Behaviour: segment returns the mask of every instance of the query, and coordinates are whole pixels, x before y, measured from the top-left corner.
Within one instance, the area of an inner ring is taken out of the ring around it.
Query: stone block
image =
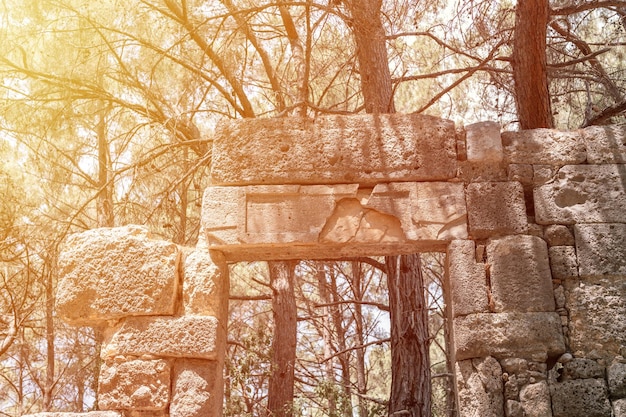
[[[467,201],[469,229],[471,237],[478,239],[501,235],[526,233],[528,227],[525,206],[523,189],[521,184],[517,182],[487,182],[485,183],[472,183],[467,186],[466,195]]]
[[[548,417],[552,415],[550,392],[547,381],[540,381],[540,382],[529,384],[521,388],[520,393],[520,402],[524,413],[524,417]]]
[[[607,394],[607,389],[606,382],[601,379],[578,379],[551,384],[552,405],[553,417],[607,417],[611,416],[611,406]]]
[[[459,361],[456,364],[457,385],[460,417],[471,417],[475,416],[488,417],[504,417],[504,409],[502,371],[498,362],[492,357]]]
[[[211,248],[223,252],[228,260],[244,260],[254,251],[263,251],[267,259],[283,259],[287,254],[298,260],[298,249],[306,248],[308,258],[360,255],[350,251],[352,247],[369,245],[369,255],[417,252],[398,248],[416,242],[445,242],[450,240],[467,238],[467,217],[464,191],[462,183],[445,183],[441,182],[423,183],[399,183],[380,184],[372,188],[359,188],[358,184],[299,186],[292,185],[239,187],[224,199],[231,201],[237,200],[237,208],[228,207],[237,213],[222,230],[204,218],[214,218],[212,212],[220,209],[219,204],[212,204],[214,194],[226,195],[226,186],[215,192],[209,189],[205,192],[205,205],[210,202],[203,210],[203,232]]]
[[[549,248],[550,266],[552,273],[552,277],[556,279],[566,279],[578,276],[578,269],[576,251],[573,246],[554,246]]]
[[[612,398],[626,398],[626,363],[614,361],[607,369],[607,376],[609,393]]]
[[[563,225],[549,225],[545,227],[544,236],[549,246],[575,246],[575,241],[574,236],[567,226]]]
[[[504,149],[505,159],[511,163],[541,164],[558,165],[579,164],[585,162],[586,158],[585,146],[579,132],[566,132],[549,129],[534,129],[517,132],[503,132],[501,136]]]
[[[582,137],[587,149],[587,162],[591,164],[601,164],[626,163],[626,123],[620,125],[592,126],[582,130]]]
[[[553,180],[534,189],[534,199],[536,219],[537,223],[542,224],[604,223],[626,223],[626,192],[624,184],[626,184],[626,165],[583,165],[575,166],[569,165],[561,168]]]
[[[516,400],[512,400],[510,399],[506,401],[505,416],[508,417],[525,417],[523,409],[520,402]]]
[[[165,410],[125,410],[123,413],[123,417],[171,417],[167,409]]]
[[[169,242],[152,239],[146,228],[139,226],[124,226],[126,227],[96,229],[73,235],[68,238],[59,256],[59,284],[56,297],[56,312],[63,319],[74,324],[93,325],[105,320],[113,320],[128,316],[170,314],[174,313],[174,304],[177,290],[179,254],[177,246]]]
[[[220,267],[214,263],[208,251],[197,249],[184,254],[183,267],[183,303],[185,315],[202,315],[213,316],[227,320],[228,278],[228,268],[225,263]]]
[[[488,260],[491,265],[490,272],[491,291],[495,312],[536,312],[540,311],[549,312],[555,311],[555,306],[547,247],[545,241],[538,237],[525,235],[515,235],[491,240],[487,246],[487,252]]]
[[[566,306],[569,312],[569,338],[572,351],[576,357],[603,358],[608,360],[619,355],[626,345],[626,280],[624,276],[607,276],[568,280],[563,283],[566,295]]]
[[[23,415],[22,417],[122,417],[121,413],[114,411],[94,411],[90,412],[81,413],[75,412],[44,412],[32,414]]]
[[[604,367],[600,365],[597,361],[591,359],[581,358],[573,358],[573,359],[563,364],[563,367],[560,372],[561,378],[562,381],[575,379],[604,378]]]
[[[98,405],[100,409],[109,410],[131,409],[152,410],[163,410],[168,406],[170,398],[170,367],[168,362],[164,360],[132,360],[127,362],[115,363],[104,363],[99,374]]]
[[[507,168],[505,162],[495,163],[489,163],[466,161],[459,161],[458,163],[456,179],[463,181],[465,183],[481,182],[500,181],[507,181]]]
[[[514,313],[481,313],[455,318],[453,324],[457,360],[462,360],[480,357],[493,356],[500,359],[513,357],[545,362],[548,357],[553,358],[559,356],[566,351],[561,330],[561,320],[557,313],[538,312],[532,313]]]
[[[459,402],[459,414],[461,417],[470,416],[493,417],[503,417],[504,400],[502,396],[502,370],[498,361],[488,356],[487,358],[473,359],[457,362],[456,365],[457,385]]]
[[[236,244],[238,241],[238,230],[239,220],[245,199],[245,188],[241,187],[227,187],[211,186],[206,188],[204,192],[201,213],[201,220],[200,239],[206,238],[209,245],[214,244]]]
[[[449,271],[451,291],[452,309],[454,317],[475,313],[489,312],[488,293],[486,278],[485,264],[481,263],[475,261],[475,245],[473,241],[465,240],[456,240],[451,242],[448,248]]]
[[[626,417],[626,398],[622,399],[614,400],[612,405],[613,407],[613,412],[614,417]]]
[[[211,361],[188,359],[181,359],[176,361],[174,368],[172,400],[170,407],[170,417],[217,417],[222,415],[223,385],[222,374],[223,370],[221,364],[216,361]]]
[[[365,114],[349,116],[325,116],[312,120],[296,118],[251,119],[222,122],[216,132],[214,139],[211,179],[214,185],[304,184],[337,184],[353,182],[366,185],[398,180],[407,181],[426,181],[450,179],[454,177],[457,163],[455,130],[453,122],[433,117],[414,114],[391,114],[380,115]]]
[[[547,165],[543,164],[544,165],[533,165],[533,185],[542,185],[548,182],[553,180],[557,174],[560,166]]]
[[[626,224],[580,224],[574,226],[574,230],[576,239],[576,248],[578,259],[580,276],[622,275],[626,275]],[[623,210],[626,212],[626,205]]]
[[[220,326],[217,318],[209,316],[184,316],[182,317],[158,317],[132,318],[126,319],[116,331],[111,330],[106,334],[102,349],[103,356],[111,358],[120,355],[131,355],[136,356],[149,355],[169,357],[182,357],[208,359],[215,360],[222,351],[222,346],[225,341],[224,326]]]
[[[515,181],[519,182],[523,184],[533,184],[533,179],[534,173],[533,166],[529,164],[508,164],[508,181]]]
[[[500,133],[501,128],[499,123],[486,121],[472,124],[465,127],[466,133],[466,144],[467,160],[472,162],[495,163],[499,163],[503,158],[503,151]]]

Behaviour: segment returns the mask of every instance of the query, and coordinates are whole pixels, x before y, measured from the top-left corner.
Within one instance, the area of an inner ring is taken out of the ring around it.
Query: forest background
[[[3,0],[0,4],[0,384],[0,416],[15,416],[43,410],[86,411],[95,407],[98,336],[92,329],[68,327],[56,318],[53,310],[58,248],[68,234],[93,228],[132,224],[146,224],[155,235],[189,247],[197,243],[201,200],[211,163],[211,136],[219,120],[232,118],[339,115],[366,112],[424,113],[452,119],[459,125],[492,119],[507,129],[554,127],[566,129],[624,120],[626,81],[626,1],[470,0],[330,0],[274,1],[246,0]],[[379,259],[339,263],[299,263],[296,284],[299,338],[293,413],[304,415],[384,415],[389,387],[389,307]],[[225,413],[229,415],[263,415],[266,408],[271,350],[271,310],[268,266],[260,263],[233,266]],[[431,256],[423,261],[430,309],[441,309],[441,257]]]

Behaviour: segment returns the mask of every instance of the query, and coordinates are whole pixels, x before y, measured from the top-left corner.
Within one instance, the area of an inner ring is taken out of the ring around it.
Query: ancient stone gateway
[[[94,417],[147,416],[198,417],[222,415],[222,367],[227,329],[228,263],[243,260],[306,259],[413,253],[428,250],[446,251],[451,292],[458,409],[461,416],[532,416],[553,417],[626,416],[626,139],[626,126],[593,127],[574,132],[539,130],[501,134],[498,124],[487,122],[456,129],[450,121],[418,115],[359,115],[308,120],[290,119],[237,121],[223,124],[214,140],[212,186],[205,191],[200,240],[197,248],[184,248],[151,238],[145,229],[139,226],[94,230],[70,237],[60,258],[61,280],[57,297],[57,314],[72,323],[100,327],[104,333],[99,388],[99,408],[104,411],[82,414]]]

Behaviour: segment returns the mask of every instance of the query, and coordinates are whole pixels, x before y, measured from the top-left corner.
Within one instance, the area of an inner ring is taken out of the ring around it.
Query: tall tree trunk
[[[271,348],[272,356],[272,371],[269,379],[268,398],[268,409],[270,417],[292,417],[292,405],[294,393],[294,375],[296,352],[297,311],[296,307],[294,287],[295,263],[288,261],[269,261],[270,283],[272,291],[272,304],[274,328]]]
[[[392,383],[389,407],[389,416],[425,417],[430,416],[431,392],[428,327],[428,312],[424,298],[424,285],[419,254],[386,258],[388,278],[391,329]]]
[[[516,11],[513,53],[513,74],[515,86],[515,95],[519,122],[522,129],[547,128],[553,128],[553,123],[547,75],[546,40],[549,11],[549,5],[547,0],[518,0]]]
[[[359,262],[351,261],[352,271],[352,287],[355,301],[358,301],[354,305],[355,333],[356,341],[357,346],[363,346],[365,342],[363,321],[362,306],[359,302],[363,300],[362,277],[361,266]],[[363,397],[367,392],[365,373],[365,348],[361,347],[356,349],[356,355],[357,391],[360,395],[358,397],[358,407],[359,417],[368,417],[368,410]]]
[[[54,311],[53,269],[47,260],[44,270],[45,278],[45,304],[46,332],[46,378],[43,393],[43,411],[50,411],[52,406],[53,392],[55,377],[55,346]]]
[[[323,323],[322,328],[322,336],[324,347],[324,357],[329,358],[332,354],[332,345],[331,332],[332,324],[331,320],[330,307],[326,305],[323,309],[321,314]],[[321,261],[317,266],[317,272],[316,274],[320,298],[320,302],[324,304],[328,304],[330,299],[328,293],[327,282],[325,276],[324,265]],[[327,359],[324,363],[325,379],[333,388],[335,384],[335,376],[333,366],[333,359]],[[328,398],[328,402],[327,411],[330,416],[337,416],[337,405],[335,396],[331,392]]]
[[[110,158],[110,153],[109,146],[106,134],[106,116],[108,109],[101,104],[102,107],[99,113],[99,119],[96,127],[96,131],[98,142],[98,191],[96,200],[97,208],[97,221],[98,227],[114,227],[113,200],[113,184],[110,182],[109,173],[111,169]]]
[[[352,29],[356,45],[362,91],[366,113],[394,113],[393,91],[388,63],[388,55],[384,28],[380,17],[382,0],[350,0],[346,2],[352,18]]]

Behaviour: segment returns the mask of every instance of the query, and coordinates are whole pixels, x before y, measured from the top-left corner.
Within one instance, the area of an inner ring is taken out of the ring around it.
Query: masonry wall
[[[499,125],[487,121],[458,129],[449,121],[418,115],[327,117],[313,121],[297,119],[257,120],[224,123],[214,140],[212,185],[205,192],[199,247],[185,248],[151,238],[145,229],[135,226],[94,230],[70,237],[60,259],[61,282],[57,299],[57,314],[74,324],[100,327],[104,333],[99,393],[100,412],[85,414],[93,417],[134,416],[221,416],[222,386],[221,376],[226,332],[228,280],[226,263],[241,260],[306,259],[410,253],[425,250],[447,250],[452,305],[458,403],[461,416],[626,417],[626,164],[626,126],[602,126],[571,132],[544,130],[500,133]]]

